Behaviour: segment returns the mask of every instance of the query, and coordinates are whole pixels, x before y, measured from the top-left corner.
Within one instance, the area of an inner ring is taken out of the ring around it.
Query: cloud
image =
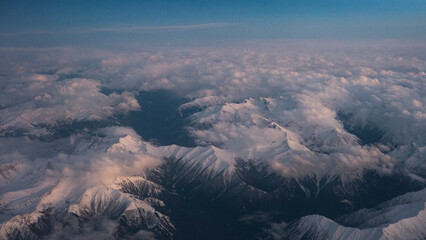
[[[67,138],[62,138],[48,142],[43,142],[36,139],[31,140],[27,138],[1,138],[0,161],[0,174],[2,190],[0,197],[2,215],[0,219],[1,223],[10,220],[10,224],[4,225],[3,229],[14,227],[12,217],[19,215],[37,219],[42,216],[37,214],[51,208],[61,211],[80,201],[83,194],[91,188],[101,186],[114,186],[119,176],[143,176],[147,169],[158,167],[162,162],[161,157],[146,152],[145,145],[134,131],[126,128],[112,127],[102,129],[98,132],[75,134]],[[23,146],[28,146],[22,150],[18,150]],[[9,149],[16,151],[9,154]],[[95,136],[101,134],[102,138]]]
[[[99,121],[106,120],[116,115],[124,114],[132,110],[136,110],[140,107],[132,93],[126,92],[119,94],[114,93],[109,95],[105,95],[100,92],[100,83],[94,80],[81,78],[76,78],[65,81],[58,82],[53,80],[58,78],[51,75],[47,77],[43,75],[37,74],[34,82],[34,75],[31,75],[25,89],[20,89],[20,84],[11,84],[5,87],[2,98],[6,100],[5,105],[14,104],[6,109],[0,110],[1,114],[0,121],[2,125],[0,129],[3,133],[17,129],[23,129],[34,134],[43,134],[43,129],[36,126],[41,125],[51,126],[63,121]],[[14,103],[6,101],[18,92],[24,98],[22,102]],[[47,81],[48,77],[52,81]]]
[[[200,29],[216,28],[220,27],[229,26],[229,23],[203,23],[201,24],[179,25],[159,25],[155,26],[145,25],[125,25],[105,27],[100,27],[79,29],[75,29],[52,31],[41,30],[33,31],[14,32],[6,33],[1,33],[0,37],[10,37],[30,35],[46,35],[69,34],[99,33],[105,32],[108,33],[134,33],[143,32],[166,31],[188,31]]]
[[[372,167],[384,161],[388,161],[387,166],[393,166],[394,162],[404,162],[404,158],[398,152],[405,152],[404,147],[413,143],[417,146],[425,145],[425,139],[419,132],[426,131],[422,122],[424,112],[421,108],[425,102],[423,74],[424,63],[420,60],[422,56],[405,56],[399,52],[386,48],[373,50],[362,46],[351,46],[351,52],[345,50],[322,52],[308,52],[300,48],[281,47],[272,49],[268,48],[257,51],[252,48],[218,49],[196,49],[170,53],[155,53],[150,56],[138,55],[140,64],[122,64],[118,69],[126,69],[126,75],[121,75],[120,70],[114,71],[125,78],[126,87],[138,87],[142,89],[166,89],[183,92],[192,101],[181,106],[181,110],[193,107],[201,107],[202,111],[191,116],[194,127],[189,128],[199,143],[204,145],[213,144],[246,157],[273,158],[288,145],[298,141],[289,141],[286,134],[277,130],[278,126],[298,136],[300,144],[316,153],[313,158],[304,156],[300,159],[321,164],[325,159],[348,169],[359,163],[364,167]],[[382,134],[381,142],[393,147],[387,155],[375,156],[384,146],[364,147],[359,138],[367,138],[359,133],[371,128]],[[317,152],[334,157],[319,158]],[[314,164],[307,168],[315,169],[318,165]],[[363,159],[367,162],[362,164],[357,159]],[[268,100],[270,104],[260,104]],[[321,169],[326,171],[328,165]]]
[[[212,28],[221,27],[229,25],[229,23],[206,23],[202,24],[182,25],[176,25],[154,26],[138,26],[136,25],[111,27],[103,28],[96,28],[85,30],[80,30],[80,32],[129,32],[152,31],[162,31],[185,30],[194,30],[199,29]]]
[[[388,148],[391,153],[385,153],[391,162],[404,162],[402,152],[410,145],[423,146],[426,140],[420,133],[426,130],[423,121],[426,114],[422,108],[425,104],[424,65],[421,55],[404,55],[400,43],[388,42],[379,47],[373,45],[309,43],[301,44],[289,41],[285,42],[253,43],[234,47],[169,49],[156,51],[113,52],[94,50],[89,50],[84,53],[71,49],[55,50],[69,52],[67,59],[50,51],[27,53],[34,58],[43,59],[35,65],[33,61],[26,65],[10,63],[16,70],[8,74],[20,80],[5,87],[2,113],[4,126],[17,126],[28,129],[34,124],[60,121],[68,118],[88,120],[103,119],[139,108],[132,91],[144,90],[148,91],[162,89],[178,92],[191,100],[179,109],[201,108],[202,111],[191,116],[193,126],[188,129],[200,144],[206,145],[213,144],[246,158],[268,158],[276,160],[290,154],[310,162],[335,161],[339,158],[344,166],[351,167],[346,157],[372,159],[371,165],[378,165],[381,159],[362,155],[368,153],[374,156],[376,150],[362,146],[358,132],[370,128],[376,129],[383,134],[381,150]],[[7,100],[20,93],[17,86],[25,86],[24,103],[15,104]],[[52,62],[62,63],[48,73],[41,73]],[[120,93],[105,95],[99,92],[101,87],[115,90]],[[82,77],[55,81],[77,72]],[[330,155],[335,160],[325,160],[317,155]],[[320,45],[323,51],[311,51]],[[87,66],[81,66],[80,62],[88,62]],[[413,155],[422,157],[421,151]],[[296,154],[291,151],[302,151]]]

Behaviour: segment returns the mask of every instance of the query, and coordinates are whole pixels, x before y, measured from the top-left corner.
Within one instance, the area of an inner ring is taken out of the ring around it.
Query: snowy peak
[[[87,190],[83,195],[80,201],[79,206],[79,215],[86,217],[90,217],[95,214],[98,214],[115,218],[119,216],[128,208],[131,203],[132,202],[117,190],[102,186],[98,186]]]
[[[362,209],[350,214],[339,217],[338,222],[354,227],[345,227],[332,220],[322,216],[316,215],[305,216],[296,222],[285,227],[284,231],[284,236],[290,239],[299,239],[303,237],[310,239],[365,239],[369,240],[378,239],[388,240],[395,239],[416,239],[421,240],[426,238],[426,229],[423,227],[426,226],[426,198],[425,189],[417,192],[408,193],[381,204],[377,207],[373,209]],[[401,201],[406,202],[401,205]]]
[[[129,177],[117,177],[115,181],[115,185],[114,188],[116,188],[125,193],[129,193],[143,199],[144,198],[153,197],[158,198],[160,195],[164,190],[164,188],[160,185],[139,176],[131,176]]]
[[[128,135],[120,138],[118,143],[114,144],[106,151],[111,152],[124,152],[135,153],[142,152],[146,151],[145,144],[140,140],[132,136]]]

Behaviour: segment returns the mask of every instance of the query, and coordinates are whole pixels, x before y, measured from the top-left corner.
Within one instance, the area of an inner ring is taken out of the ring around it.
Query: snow
[[[374,240],[378,239],[382,240],[401,239],[426,239],[426,189],[416,192],[408,193],[381,204],[375,208],[371,209],[362,209],[348,215],[340,217],[338,221],[346,224],[357,225],[353,227],[346,227],[323,216],[317,215],[311,215],[303,217],[295,223],[289,226],[284,226],[285,230],[281,232],[290,239],[300,239],[303,235],[307,234],[311,236],[315,239],[335,239],[364,240]]]

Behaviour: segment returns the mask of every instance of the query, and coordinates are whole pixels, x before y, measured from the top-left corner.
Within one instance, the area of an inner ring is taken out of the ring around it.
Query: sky
[[[207,0],[191,1],[185,0],[169,1],[165,0],[155,1],[101,1],[97,0],[91,1],[44,1],[5,1],[0,2],[0,46],[5,47],[45,47],[67,45],[119,44],[140,42],[153,43],[224,41],[271,39],[347,39],[351,40],[368,39],[397,39],[424,40],[426,36],[426,2],[419,0],[357,0],[339,1],[331,0],[323,1],[307,0],[297,1],[247,0],[227,1],[221,0],[215,1]]]

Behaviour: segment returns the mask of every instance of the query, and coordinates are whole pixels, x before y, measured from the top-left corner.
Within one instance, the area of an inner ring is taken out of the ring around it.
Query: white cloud
[[[196,24],[186,25],[123,25],[106,27],[78,29],[72,29],[56,31],[41,30],[35,31],[12,32],[8,33],[4,33],[0,34],[1,37],[10,37],[30,35],[47,35],[70,34],[95,33],[103,32],[120,33],[133,33],[142,32],[165,31],[187,31],[201,29],[215,28],[222,27],[230,25],[229,23],[216,23],[211,23]]]
[[[271,157],[283,150],[283,145],[299,145],[317,152],[339,151],[338,147],[360,148],[355,137],[344,129],[337,115],[341,113],[351,118],[350,123],[358,128],[373,126],[379,128],[384,134],[385,142],[398,146],[414,143],[420,146],[426,143],[425,137],[419,133],[426,130],[423,123],[426,113],[422,107],[425,103],[424,64],[420,57],[401,55],[400,46],[390,53],[380,49],[371,50],[370,46],[308,43],[304,46],[294,42],[272,42],[267,44],[257,43],[243,45],[233,48],[190,48],[153,51],[136,51],[129,53],[94,50],[87,51],[83,54],[74,49],[59,49],[27,53],[34,58],[43,59],[36,64],[32,61],[26,65],[9,63],[16,71],[9,74],[17,79],[57,79],[66,74],[77,72],[85,78],[67,79],[63,81],[33,81],[21,80],[3,88],[2,128],[12,127],[29,128],[36,123],[49,123],[70,118],[79,120],[105,119],[115,114],[124,113],[139,107],[132,93],[126,91],[164,89],[179,92],[191,98],[191,102],[181,106],[181,110],[196,106],[205,109],[191,117],[195,126],[190,130],[200,144],[215,144],[246,157]],[[120,94],[114,93],[107,96],[99,92],[100,86],[112,89],[126,90]],[[51,74],[41,73],[55,62],[61,63]],[[21,94],[23,101],[8,101],[16,94]],[[298,141],[289,141],[286,131],[292,132]],[[67,51],[69,58],[53,54],[59,51]],[[196,128],[201,122],[212,128]],[[325,51],[310,51],[319,46],[323,47]],[[255,105],[240,103],[246,99]],[[272,127],[275,123],[285,130]],[[87,66],[82,66],[79,62],[88,62]],[[392,43],[384,43],[394,47],[397,43]],[[396,152],[391,156],[400,156]]]
[[[23,129],[37,135],[40,131],[38,125],[55,125],[57,122],[66,120],[79,121],[105,120],[115,115],[124,114],[132,110],[136,110],[140,107],[132,93],[126,92],[119,94],[114,93],[107,96],[100,92],[100,83],[94,80],[80,78],[76,78],[65,81],[55,82],[50,82],[43,84],[29,84],[28,88],[21,89],[20,92],[27,99],[21,102],[13,103],[10,107],[0,110],[1,114],[0,120],[1,124],[1,131],[9,131],[15,129]],[[6,99],[14,93],[18,91],[19,84],[5,86],[3,97]]]

